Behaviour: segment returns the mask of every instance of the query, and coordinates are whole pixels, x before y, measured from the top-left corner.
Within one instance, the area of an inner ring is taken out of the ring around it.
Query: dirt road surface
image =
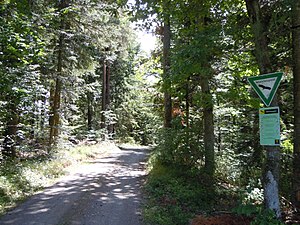
[[[142,198],[140,188],[145,175],[144,166],[149,150],[146,148],[127,148],[113,151],[109,153],[104,157],[100,157],[94,160],[79,166],[74,173],[70,174],[54,185],[48,188],[44,191],[34,196],[1,218],[0,225],[99,225],[142,225],[141,211],[140,206]]]

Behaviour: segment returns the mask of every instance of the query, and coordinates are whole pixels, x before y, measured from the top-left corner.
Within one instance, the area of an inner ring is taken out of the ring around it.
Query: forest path
[[[149,148],[134,148],[133,147],[115,150],[106,155],[81,165],[71,174],[62,178],[59,182],[40,193],[34,196],[7,214],[0,218],[0,224],[4,225],[8,224],[13,225],[142,225],[140,205],[142,199],[140,190],[145,174],[145,163],[149,152]]]

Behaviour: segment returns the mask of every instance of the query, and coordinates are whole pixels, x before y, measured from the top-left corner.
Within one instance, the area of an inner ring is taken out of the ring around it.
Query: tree
[[[292,198],[293,202],[298,209],[300,209],[300,150],[300,100],[299,102],[300,96],[300,44],[299,46],[300,40],[300,1],[294,0],[292,6],[292,20],[293,54],[293,66],[294,88],[294,146],[294,151],[293,156],[294,154],[293,165],[293,183]]]
[[[168,0],[164,0],[163,3],[163,56],[163,75],[164,97],[164,127],[167,128],[171,128],[172,114],[172,101],[170,93],[170,61],[171,39],[171,31],[170,14],[169,9],[170,5],[170,1]]]
[[[54,81],[51,85],[50,94],[50,106],[49,125],[50,129],[49,140],[50,147],[54,143],[55,139],[59,134],[60,119],[61,97],[62,87],[63,85],[62,80],[65,72],[63,70],[65,58],[65,52],[67,47],[66,44],[66,33],[70,30],[70,25],[67,20],[68,13],[67,8],[71,6],[69,0],[63,0],[58,3],[57,7],[59,14],[59,30],[57,48],[56,46],[54,51],[57,55],[56,64],[56,69],[54,77]]]
[[[152,1],[150,0],[140,0],[142,1],[137,1],[137,3],[133,10],[134,10],[136,20],[137,19],[142,19],[144,22],[144,27],[150,29],[153,23],[157,23],[156,33],[161,37],[162,41],[162,48],[160,52],[162,68],[163,72],[162,77],[162,88],[164,95],[164,109],[163,107],[164,113],[164,128],[172,128],[172,107],[171,84],[170,76],[171,64],[171,56],[172,26],[172,9],[174,6],[174,2],[169,0]],[[151,18],[152,14],[157,17],[155,19]]]
[[[176,42],[178,53],[174,53],[174,65],[173,76],[178,79],[173,81],[176,86],[183,84],[185,94],[186,110],[187,117],[190,117],[190,106],[202,112],[204,155],[205,163],[204,169],[210,180],[213,180],[215,168],[215,146],[214,123],[214,113],[213,115],[214,100],[212,94],[212,83],[214,71],[211,65],[217,60],[220,55],[219,37],[220,23],[218,16],[209,10],[214,7],[208,2],[204,1],[189,1],[184,3],[178,3],[181,7],[181,13],[174,10],[176,13],[174,17],[177,25]],[[197,94],[199,87],[201,92]],[[189,124],[189,120],[185,123]]]
[[[26,121],[27,117],[21,118],[21,114],[30,114],[24,110],[25,106],[31,100],[29,96],[34,89],[30,81],[34,75],[38,74],[36,67],[37,57],[42,51],[39,45],[39,40],[35,26],[32,22],[32,14],[30,1],[9,1],[0,4],[1,30],[0,38],[1,42],[0,57],[0,63],[1,67],[0,72],[0,82],[1,80],[0,91],[1,95],[0,100],[3,104],[1,108],[1,113],[2,121],[5,121],[4,134],[4,148],[2,152],[5,157],[16,157],[16,147],[19,141],[18,134],[19,128],[21,127],[20,123]]]
[[[270,52],[268,47],[267,30],[268,30],[267,25],[262,16],[260,5],[258,0],[246,0],[246,5],[252,28],[255,46],[255,55],[258,65],[260,73],[264,74],[272,72],[273,67],[272,66],[270,58]],[[280,147],[266,147],[267,155],[263,181],[264,183],[264,197],[265,203],[267,208],[273,210],[278,218],[280,218],[281,214],[279,198],[279,173],[280,151]],[[276,96],[272,103],[272,106],[277,106],[278,104]]]

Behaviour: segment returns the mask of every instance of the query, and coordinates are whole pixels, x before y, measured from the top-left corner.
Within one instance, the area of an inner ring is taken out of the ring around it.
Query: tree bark
[[[169,128],[171,127],[172,115],[172,102],[170,92],[170,86],[171,86],[169,77],[170,67],[170,58],[171,38],[171,34],[170,17],[169,13],[165,12],[168,10],[168,1],[164,1],[164,19],[163,40],[163,76],[164,96],[164,126],[165,128]]]
[[[55,84],[53,88],[51,89],[50,98],[50,111],[49,122],[50,130],[49,143],[51,146],[54,142],[59,133],[60,113],[61,90],[62,84],[61,80],[62,72],[62,62],[63,46],[64,38],[62,34],[60,36],[58,48],[58,57],[56,77]]]
[[[292,7],[292,30],[293,46],[293,65],[294,87],[294,150],[293,154],[294,158],[293,162],[292,195],[292,201],[299,211],[300,209],[300,151],[300,100],[299,102],[300,96],[300,0],[294,0]]]
[[[110,103],[111,105],[111,84],[110,86],[111,82],[111,67],[109,63],[107,65],[107,69],[106,76],[107,74],[106,83],[106,110],[110,110],[111,108]],[[113,126],[111,118],[110,117],[108,123],[107,127],[108,133],[111,134],[113,133]]]
[[[111,92],[110,88],[110,84],[111,74],[110,65],[111,64],[107,63],[106,72],[106,91],[105,95],[106,101],[106,110],[108,110],[110,106],[110,90]]]
[[[185,124],[187,128],[190,128],[189,120],[190,114],[190,84],[189,86],[190,82],[190,77],[187,78],[186,89],[186,93],[185,97],[186,103],[186,110],[185,108],[186,114],[186,118],[185,123],[187,124]]]
[[[49,143],[50,145],[54,143],[55,139],[58,135],[59,133],[60,113],[60,108],[61,88],[61,82],[60,78],[57,78],[55,82],[55,85],[51,92],[53,92],[52,100],[50,100],[50,115],[49,120],[50,132]]]
[[[213,110],[213,105],[212,96],[210,92],[209,83],[209,79],[207,75],[202,75],[200,83],[203,97],[203,109],[204,137],[205,159],[205,171],[211,181],[213,181],[214,174],[215,168],[215,159],[214,146],[215,140],[214,131]]]
[[[8,120],[4,134],[5,136],[3,146],[2,154],[4,158],[9,158],[11,159],[16,157],[16,137],[18,128],[19,120],[19,116],[17,110],[16,105],[14,102],[9,105],[9,111],[8,109],[9,115]]]
[[[252,28],[252,32],[254,37],[255,49],[255,56],[258,63],[259,71],[263,74],[268,73],[273,70],[272,69],[272,65],[270,60],[269,53],[267,34],[267,26],[263,20],[263,19],[260,7],[258,0],[245,0],[246,2],[247,9],[251,24]]]
[[[41,99],[43,103],[41,107],[40,113],[39,116],[39,129],[40,133],[44,133],[45,125],[45,124],[47,121],[44,119],[47,118],[47,108],[46,110],[47,104],[46,105],[47,101],[47,98],[44,96],[42,96]],[[44,139],[43,137],[42,142],[43,140],[43,145],[46,145],[47,143],[47,139]],[[50,92],[51,94],[51,91]]]
[[[258,0],[245,0],[248,14],[251,23],[255,46],[255,54],[256,60],[258,64],[259,70],[261,74],[265,74],[272,71],[272,66],[271,61],[269,56],[269,52],[267,34],[267,26],[263,20],[260,6]],[[280,147],[274,146],[269,146],[265,148],[267,155],[263,175],[264,195],[264,199],[266,208],[273,210],[275,213],[277,218],[281,218],[281,213],[280,206],[278,189],[279,181]],[[277,98],[275,97],[271,105],[272,106],[278,106]]]
[[[107,105],[106,101],[107,97],[107,69],[106,60],[103,60],[103,69],[102,86],[102,112],[101,123],[101,127],[103,130],[106,126],[106,122],[105,113],[107,109]]]
[[[93,104],[92,99],[92,94],[89,90],[87,93],[87,120],[88,130],[92,130],[93,128],[93,111],[92,102]]]
[[[66,28],[66,23],[64,19],[65,18],[61,18],[60,25],[60,32],[58,45],[57,66],[55,83],[54,88],[49,92],[53,91],[52,96],[50,92],[50,111],[49,122],[50,130],[49,141],[50,147],[54,142],[59,133],[60,117],[61,94],[62,84],[62,79],[61,79],[63,71],[63,57],[65,41],[65,35],[63,32]],[[67,7],[68,5],[68,0],[63,0],[59,2],[58,8],[61,10]]]

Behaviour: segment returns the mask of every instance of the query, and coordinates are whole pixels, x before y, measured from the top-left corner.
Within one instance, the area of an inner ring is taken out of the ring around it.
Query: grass
[[[80,146],[57,149],[51,154],[47,156],[42,156],[35,158],[18,160],[3,162],[0,165],[0,215],[5,213],[9,209],[15,206],[19,203],[35,193],[52,184],[61,176],[66,174],[68,169],[87,159],[94,158],[100,153],[103,154],[116,146],[106,143],[101,144],[86,146]]]
[[[227,210],[227,207],[231,207],[237,203],[237,195],[235,192],[229,191],[219,186],[212,187],[207,185],[207,179],[199,172],[192,172],[184,168],[176,166],[164,165],[154,160],[154,163],[150,158],[151,166],[146,184],[144,190],[147,197],[144,209],[144,217],[146,224],[161,225],[180,225],[189,224],[190,220],[197,214],[208,214],[215,211],[222,210]]]
[[[146,200],[144,206],[143,212],[145,224],[150,225],[188,225],[196,215],[213,218],[218,215],[240,215],[253,219],[252,224],[284,224],[276,219],[274,213],[264,209],[263,205],[257,204],[257,194],[252,193],[254,202],[244,203],[245,199],[245,191],[237,186],[231,184],[219,178],[215,178],[215,184],[212,186],[209,185],[208,178],[200,171],[193,171],[179,166],[162,164],[156,157],[155,151],[150,158],[148,165],[149,174],[144,189]]]

